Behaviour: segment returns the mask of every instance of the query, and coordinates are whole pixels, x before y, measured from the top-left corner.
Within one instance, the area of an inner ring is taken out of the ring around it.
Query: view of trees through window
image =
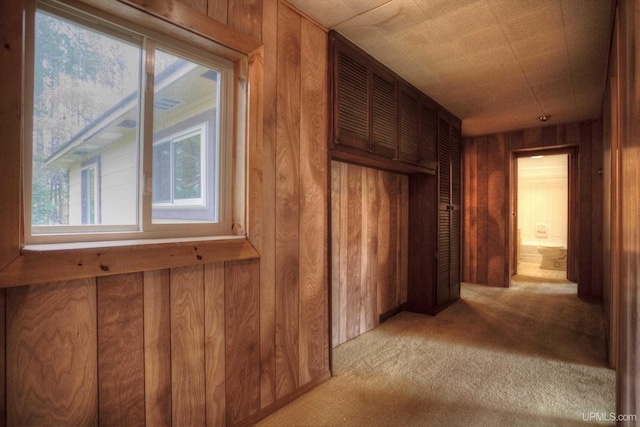
[[[136,91],[139,86],[141,55],[141,48],[41,11],[37,11],[35,27],[33,122],[32,225],[52,225],[69,224],[69,172],[67,168],[47,165],[48,160],[87,126],[111,108],[126,96],[134,94],[133,98],[137,101]]]

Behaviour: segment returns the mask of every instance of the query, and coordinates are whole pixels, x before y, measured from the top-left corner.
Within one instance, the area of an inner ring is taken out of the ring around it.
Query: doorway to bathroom
[[[573,238],[571,219],[577,216],[572,214],[576,204],[572,199],[572,187],[577,176],[572,170],[576,170],[572,165],[577,157],[573,149],[548,149],[513,153],[511,195],[512,225],[512,274],[546,281],[571,280],[572,276],[570,268]]]

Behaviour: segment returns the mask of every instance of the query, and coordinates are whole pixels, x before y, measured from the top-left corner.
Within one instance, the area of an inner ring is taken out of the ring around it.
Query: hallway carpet
[[[604,329],[601,306],[577,299],[575,284],[517,281],[508,289],[462,284],[462,299],[434,317],[406,312],[402,312],[373,330],[334,349],[334,377],[261,422],[259,426],[568,426],[607,424],[606,418],[615,410],[615,372],[607,368]]]

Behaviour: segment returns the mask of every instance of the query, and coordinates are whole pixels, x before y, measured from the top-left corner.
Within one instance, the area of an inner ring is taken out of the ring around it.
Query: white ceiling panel
[[[600,117],[612,24],[612,0],[301,0],[288,1],[329,29],[335,29],[463,120],[463,135],[477,135],[540,126],[537,116],[544,115],[552,117],[546,124],[557,124]]]

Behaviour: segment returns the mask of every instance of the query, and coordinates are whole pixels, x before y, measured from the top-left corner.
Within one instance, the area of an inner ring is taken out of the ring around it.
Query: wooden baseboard
[[[240,427],[249,426],[253,425],[287,405],[317,386],[323,383],[331,378],[331,373],[328,371],[321,376],[310,381],[297,389],[288,395],[274,402],[261,410],[257,413],[234,425]]]
[[[398,306],[387,311],[379,315],[379,323],[381,324],[386,321],[390,318],[403,311],[405,311],[405,307],[406,305],[407,304],[403,303]]]

